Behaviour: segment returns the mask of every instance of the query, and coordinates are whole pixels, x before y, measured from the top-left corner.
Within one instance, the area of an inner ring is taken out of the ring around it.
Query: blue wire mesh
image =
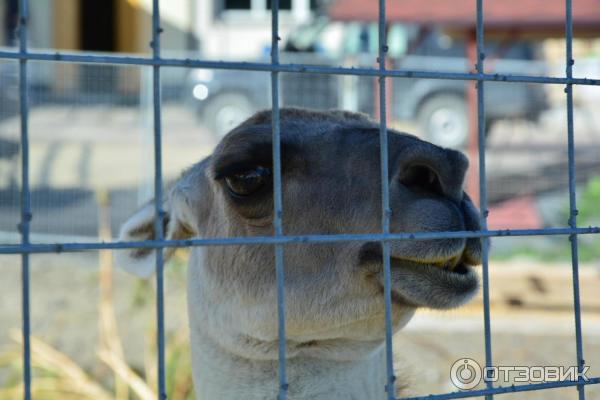
[[[135,57],[111,55],[29,52],[27,45],[28,38],[29,0],[19,0],[19,51],[0,51],[0,59],[15,59],[19,61],[19,78],[22,177],[21,202],[20,245],[0,245],[0,254],[20,254],[22,258],[23,392],[23,399],[31,400],[30,301],[29,257],[33,253],[72,252],[86,250],[135,248],[150,248],[156,250],[158,398],[166,400],[165,359],[163,250],[167,247],[178,247],[243,244],[274,244],[276,262],[279,333],[279,400],[287,399],[288,383],[286,377],[285,346],[284,266],[283,247],[286,243],[353,241],[375,240],[383,243],[387,383],[385,388],[389,400],[395,400],[392,340],[390,275],[390,242],[396,240],[416,240],[478,237],[483,238],[483,294],[486,367],[492,366],[491,331],[488,266],[489,238],[505,236],[568,235],[571,243],[573,283],[574,318],[578,372],[584,371],[579,285],[577,236],[581,234],[599,234],[600,227],[577,228],[576,184],[575,177],[573,109],[573,85],[600,85],[600,79],[573,78],[572,42],[573,35],[572,0],[565,0],[566,73],[564,77],[488,74],[484,73],[484,35],[483,0],[477,0],[476,25],[477,58],[476,73],[465,73],[386,69],[385,0],[379,0],[379,68],[351,68],[294,64],[280,64],[279,59],[279,0],[272,1],[272,50],[270,63],[225,62],[190,59],[162,58],[160,48],[160,13],[159,0],[152,0],[152,57]],[[35,244],[30,242],[31,207],[29,177],[28,103],[27,65],[28,60],[152,66],[153,76],[155,227],[157,234],[155,240],[138,242],[92,242]],[[264,237],[165,240],[163,230],[162,189],[161,104],[160,67],[175,67],[241,70],[270,72],[272,101],[274,186],[274,236]],[[378,77],[380,102],[380,150],[382,186],[382,229],[380,234],[357,234],[285,236],[282,227],[282,198],[279,111],[279,76],[281,72],[311,73]],[[386,78],[422,78],[476,81],[477,99],[481,231],[390,233],[387,132],[386,121]],[[560,228],[503,230],[487,230],[487,185],[486,174],[484,85],[485,81],[524,82],[566,85],[569,190],[570,210],[569,226]],[[447,393],[404,399],[453,399],[485,396],[488,400],[499,394],[577,386],[579,399],[585,399],[585,385],[600,383],[600,376],[586,380],[537,383],[503,387],[487,382],[487,389]]]

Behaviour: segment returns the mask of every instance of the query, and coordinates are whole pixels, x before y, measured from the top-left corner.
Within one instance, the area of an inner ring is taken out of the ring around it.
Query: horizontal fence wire
[[[39,243],[21,244],[10,244],[0,245],[0,254],[43,253],[51,253],[76,252],[90,250],[148,248],[153,249],[161,247],[190,247],[213,246],[242,245],[308,243],[346,242],[357,241],[377,241],[384,242],[388,241],[475,238],[538,236],[547,236],[600,234],[600,227],[591,226],[589,227],[567,228],[512,229],[478,231],[454,231],[399,233],[382,234],[378,233],[350,234],[320,235],[251,236],[214,238],[203,238],[176,240],[156,240],[134,241],[104,242]]]
[[[573,85],[600,86],[600,79],[574,78],[572,50],[573,38],[572,0],[565,0],[566,77],[558,77],[484,73],[483,0],[477,0],[476,21],[476,72],[465,73],[398,69],[386,68],[385,1],[379,0],[379,51],[378,68],[362,68],[297,64],[280,64],[279,59],[279,3],[274,0],[272,8],[272,50],[270,63],[213,61],[187,58],[162,58],[160,52],[160,17],[159,0],[152,0],[152,57],[29,51],[27,47],[28,0],[19,0],[19,51],[0,50],[0,59],[19,60],[19,83],[21,134],[21,201],[20,244],[0,244],[0,254],[20,254],[22,258],[23,388],[23,399],[31,400],[30,299],[29,255],[36,253],[55,253],[115,249],[147,248],[156,250],[157,294],[157,325],[158,399],[167,399],[165,373],[163,248],[175,247],[274,244],[277,278],[279,346],[279,400],[287,399],[288,382],[286,376],[285,338],[284,265],[283,248],[288,243],[315,243],[361,241],[378,241],[383,243],[385,287],[387,398],[395,399],[392,340],[389,250],[391,242],[405,240],[425,240],[449,238],[483,238],[483,289],[486,366],[492,366],[488,265],[489,237],[568,235],[571,244],[577,365],[580,373],[584,367],[579,286],[577,235],[600,234],[600,226],[578,227],[577,222],[573,112]],[[108,242],[31,243],[30,232],[31,210],[29,176],[28,100],[27,68],[28,61],[153,66],[155,226],[157,234],[156,239],[145,241]],[[274,236],[211,238],[197,238],[181,240],[165,240],[163,231],[165,214],[162,208],[162,150],[160,67],[172,67],[261,71],[271,73],[274,179]],[[379,81],[380,152],[382,186],[382,233],[323,235],[285,235],[282,226],[282,196],[280,131],[279,76],[281,72],[378,77]],[[477,86],[477,105],[481,231],[471,231],[390,233],[386,97],[385,78],[416,78],[473,81]],[[570,211],[569,226],[560,228],[487,230],[487,182],[486,178],[484,82],[490,81],[556,84],[566,85],[569,189]],[[404,398],[408,400],[428,399],[433,400],[468,398],[484,396],[490,400],[493,395],[577,386],[579,399],[585,399],[585,386],[600,383],[600,376],[586,380],[538,383],[495,387],[489,382],[486,389]]]
[[[407,397],[401,398],[396,400],[441,400],[460,399],[494,395],[546,390],[570,387],[591,385],[596,384],[600,384],[600,377],[588,378],[589,380],[548,382],[505,386],[496,387],[477,390],[460,391],[423,396]]]
[[[600,79],[555,77],[516,74],[443,72],[435,71],[399,69],[388,68],[382,71],[376,68],[329,66],[286,63],[274,65],[270,63],[219,61],[215,61],[185,58],[153,58],[137,56],[78,54],[63,52],[34,52],[20,53],[12,51],[0,51],[0,59],[25,59],[37,61],[60,62],[91,63],[118,65],[150,66],[194,68],[251,71],[321,74],[326,75],[345,75],[378,77],[435,79],[513,82],[531,83],[589,85],[600,86]]]

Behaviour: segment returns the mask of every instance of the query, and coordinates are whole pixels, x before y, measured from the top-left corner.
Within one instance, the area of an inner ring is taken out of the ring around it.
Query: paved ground
[[[135,186],[152,177],[153,169],[153,133],[152,116],[136,107],[117,107],[101,106],[85,107],[45,106],[32,109],[30,117],[30,178],[32,187],[75,188],[109,188]],[[163,112],[163,169],[166,177],[176,176],[183,168],[200,159],[210,152],[215,143],[213,137],[201,127],[194,115],[182,107],[170,107],[166,105]],[[19,119],[15,117],[0,123],[0,138],[19,140]],[[0,188],[8,183],[0,181]]]
[[[54,106],[35,108],[31,111],[30,134],[30,182],[32,190],[32,205],[34,217],[32,224],[33,233],[95,237],[97,230],[97,207],[96,197],[99,192],[109,192],[111,199],[112,226],[116,229],[126,216],[151,197],[153,192],[153,134],[151,116],[135,107],[76,107]],[[214,146],[216,140],[198,124],[195,116],[183,107],[171,107],[166,105],[163,112],[163,171],[165,182],[175,178],[186,168],[208,155]],[[18,158],[0,160],[0,233],[0,242],[13,241],[19,217],[19,189],[20,165]],[[0,138],[18,140],[19,134],[19,118],[13,118],[0,123]]]

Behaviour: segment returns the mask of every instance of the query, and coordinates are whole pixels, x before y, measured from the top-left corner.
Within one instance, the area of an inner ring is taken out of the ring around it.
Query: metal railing
[[[161,32],[159,0],[153,0],[151,57],[134,57],[114,55],[83,55],[58,52],[30,52],[27,47],[29,14],[29,0],[19,0],[19,51],[0,51],[0,59],[19,60],[19,77],[22,181],[21,200],[20,245],[0,245],[0,254],[20,254],[22,259],[23,386],[25,400],[31,399],[30,298],[29,260],[32,253],[54,253],[104,249],[151,248],[156,250],[158,399],[166,399],[165,362],[163,249],[169,247],[203,246],[243,244],[274,244],[277,280],[279,336],[279,400],[286,399],[288,389],[285,354],[284,273],[283,246],[296,242],[377,241],[383,243],[384,265],[385,331],[387,379],[386,388],[388,400],[395,400],[392,340],[390,272],[390,245],[392,241],[479,237],[483,239],[483,296],[486,366],[492,366],[491,327],[488,266],[489,238],[503,236],[568,235],[571,243],[574,311],[577,363],[580,373],[584,367],[579,286],[577,236],[581,234],[599,234],[600,227],[577,227],[574,149],[573,102],[573,85],[600,85],[600,79],[574,78],[573,73],[572,44],[573,38],[572,0],[565,0],[566,73],[564,77],[491,74],[484,73],[484,39],[483,0],[477,0],[476,26],[477,60],[476,73],[439,72],[386,69],[385,0],[379,0],[379,68],[350,68],[279,63],[278,0],[272,1],[272,44],[271,63],[225,62],[190,59],[162,58],[160,43]],[[481,231],[390,233],[390,217],[388,175],[388,148],[385,105],[380,107],[380,139],[382,211],[382,230],[380,234],[358,234],[285,236],[282,226],[282,197],[279,111],[279,76],[280,72],[312,73],[379,77],[380,104],[386,105],[386,78],[421,78],[467,80],[477,82],[480,217]],[[152,66],[153,76],[155,226],[156,240],[136,242],[90,242],[41,244],[31,243],[30,236],[31,209],[29,177],[28,103],[27,64],[29,60]],[[174,67],[263,71],[271,73],[274,192],[274,236],[175,240],[164,240],[162,199],[161,94],[160,77],[161,67]],[[487,230],[487,206],[484,90],[486,81],[529,82],[566,85],[570,216],[568,227],[540,229]],[[586,380],[554,382],[515,385],[505,387],[495,386],[488,380],[486,389],[454,392],[406,399],[452,399],[484,396],[488,399],[501,394],[577,386],[579,399],[585,399],[585,385],[600,383],[600,376]]]

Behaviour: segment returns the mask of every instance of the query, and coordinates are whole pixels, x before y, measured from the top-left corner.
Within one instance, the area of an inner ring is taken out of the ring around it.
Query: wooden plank
[[[490,263],[490,305],[492,309],[514,309],[533,310],[556,312],[573,312],[573,298],[572,271],[569,263],[543,265],[526,262],[511,262],[510,264],[500,263]],[[582,312],[600,314],[600,268],[596,266],[585,265],[580,267],[580,295]],[[481,308],[481,290],[476,297],[467,308]]]

